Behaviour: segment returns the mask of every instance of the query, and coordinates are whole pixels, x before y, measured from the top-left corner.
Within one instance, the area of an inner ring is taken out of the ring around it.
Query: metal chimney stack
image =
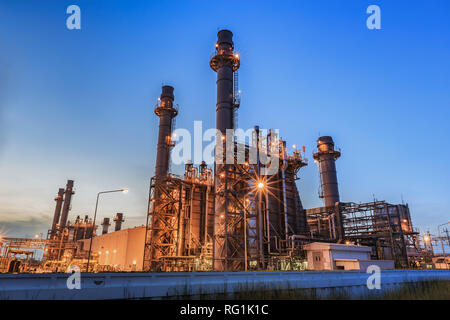
[[[234,117],[234,109],[235,107],[233,93],[233,72],[238,70],[240,63],[239,55],[234,53],[234,45],[232,39],[233,35],[231,31],[227,30],[222,30],[218,32],[218,39],[216,45],[216,52],[210,61],[210,67],[217,72],[217,93],[216,116],[216,128],[221,131],[224,136],[226,133],[226,129],[233,129],[234,125],[233,121]]]
[[[61,231],[65,228],[67,221],[70,208],[71,200],[72,195],[74,194],[73,189],[74,181],[72,180],[68,180],[67,183],[65,191],[64,202],[61,218],[60,222],[59,227]]]
[[[59,190],[57,195],[55,198],[56,203],[52,225],[51,232],[51,238],[53,238],[56,236],[58,224],[60,218],[62,205],[63,203],[64,188],[59,188]]]
[[[174,88],[170,86],[163,86],[159,102],[155,109],[155,114],[160,117],[156,164],[155,167],[155,173],[156,181],[159,181],[167,176],[169,168],[170,149],[173,145],[171,139],[173,120],[177,115],[178,111],[173,107],[174,96],[173,92]]]
[[[317,143],[317,147],[318,151],[313,155],[314,159],[318,164],[319,171],[321,179],[321,184],[325,206],[329,207],[331,206],[335,206],[336,203],[340,201],[338,186],[337,176],[336,171],[335,160],[339,158],[341,154],[340,151],[334,150],[334,143],[332,137],[328,136],[323,136],[318,139]]]
[[[117,213],[114,219],[115,225],[115,231],[117,231],[121,230],[121,226],[123,221],[124,223],[123,214],[124,213]]]
[[[222,143],[226,146],[226,133],[227,129],[234,129],[234,112],[236,107],[233,93],[234,91],[233,73],[238,70],[240,64],[240,60],[238,55],[234,53],[234,45],[232,39],[233,35],[231,31],[227,30],[220,30],[217,35],[217,39],[215,55],[210,59],[210,66],[217,74],[216,128],[221,132],[223,140],[215,143]],[[216,271],[227,271],[230,267],[230,262],[229,258],[231,250],[228,246],[228,240],[225,238],[228,236],[226,224],[228,220],[228,210],[227,206],[228,202],[228,193],[223,191],[227,188],[226,180],[227,171],[228,164],[221,164],[216,162],[214,171],[215,205],[214,230],[215,237],[213,243],[213,269]],[[223,152],[223,159],[225,160],[227,152]],[[216,154],[216,157],[221,155]]]
[[[102,233],[102,234],[106,234],[108,233],[108,229],[111,224],[110,223],[110,218],[107,218],[105,217],[102,223],[102,228],[103,226]]]

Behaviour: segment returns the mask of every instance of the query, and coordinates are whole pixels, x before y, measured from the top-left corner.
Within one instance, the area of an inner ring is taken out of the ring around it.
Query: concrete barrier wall
[[[290,271],[285,272],[218,272],[164,273],[80,273],[81,289],[68,289],[67,280],[70,275],[62,273],[54,274],[0,274],[0,299],[128,299],[136,299],[140,298],[157,299],[171,298],[183,296],[197,296],[205,294],[229,294],[248,289],[312,289],[325,294],[333,289],[346,289],[355,294],[365,294],[368,290],[366,285],[369,275],[364,271]],[[433,280],[450,280],[450,270],[382,270],[381,275],[381,290],[395,287],[404,283]]]

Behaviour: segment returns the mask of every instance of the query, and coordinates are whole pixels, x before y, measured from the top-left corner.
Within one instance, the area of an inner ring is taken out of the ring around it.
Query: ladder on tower
[[[233,74],[233,120],[234,128],[237,128],[238,124],[237,117],[237,109],[239,108],[240,104],[240,98],[241,100],[238,79],[238,72],[236,69]]]

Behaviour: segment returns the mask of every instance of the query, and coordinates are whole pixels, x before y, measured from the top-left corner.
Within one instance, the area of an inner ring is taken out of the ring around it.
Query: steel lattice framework
[[[235,164],[216,164],[216,172],[215,193],[216,197],[214,239],[214,270],[247,270],[250,265],[254,267],[263,263],[263,258],[257,254],[261,250],[258,243],[259,235],[258,236],[259,225],[257,217],[256,204],[256,199],[255,195],[252,191],[252,183],[255,181],[253,165],[239,164],[235,158]]]
[[[362,204],[352,203],[341,203],[340,206],[341,213],[344,218],[343,223],[345,238],[350,240],[359,244],[372,246],[374,250],[373,254],[376,259],[394,259],[397,267],[408,267],[410,264],[408,258],[408,248],[415,248],[417,232],[413,230],[409,213],[409,208],[405,205],[393,205],[383,201],[376,201]],[[389,254],[387,255],[386,250],[382,248],[389,248]]]
[[[179,271],[210,270],[212,262],[212,228],[213,209],[212,205],[214,197],[212,189],[212,181],[210,171],[200,175],[200,179],[186,176],[183,178],[172,175],[163,180],[151,179],[144,254],[143,270],[160,271]]]

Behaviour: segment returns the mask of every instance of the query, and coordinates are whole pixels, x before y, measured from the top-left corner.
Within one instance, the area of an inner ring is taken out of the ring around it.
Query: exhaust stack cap
[[[331,136],[322,136],[318,138],[317,143],[317,147],[319,150],[320,151],[333,151],[334,149],[334,142]]]
[[[174,100],[174,88],[171,86],[166,85],[162,87],[161,99],[165,98],[169,98],[170,100]]]
[[[232,40],[233,34],[231,31],[224,29],[225,30],[220,30],[217,35],[218,39],[217,42],[218,44],[227,43],[232,46],[233,46],[233,42]]]

